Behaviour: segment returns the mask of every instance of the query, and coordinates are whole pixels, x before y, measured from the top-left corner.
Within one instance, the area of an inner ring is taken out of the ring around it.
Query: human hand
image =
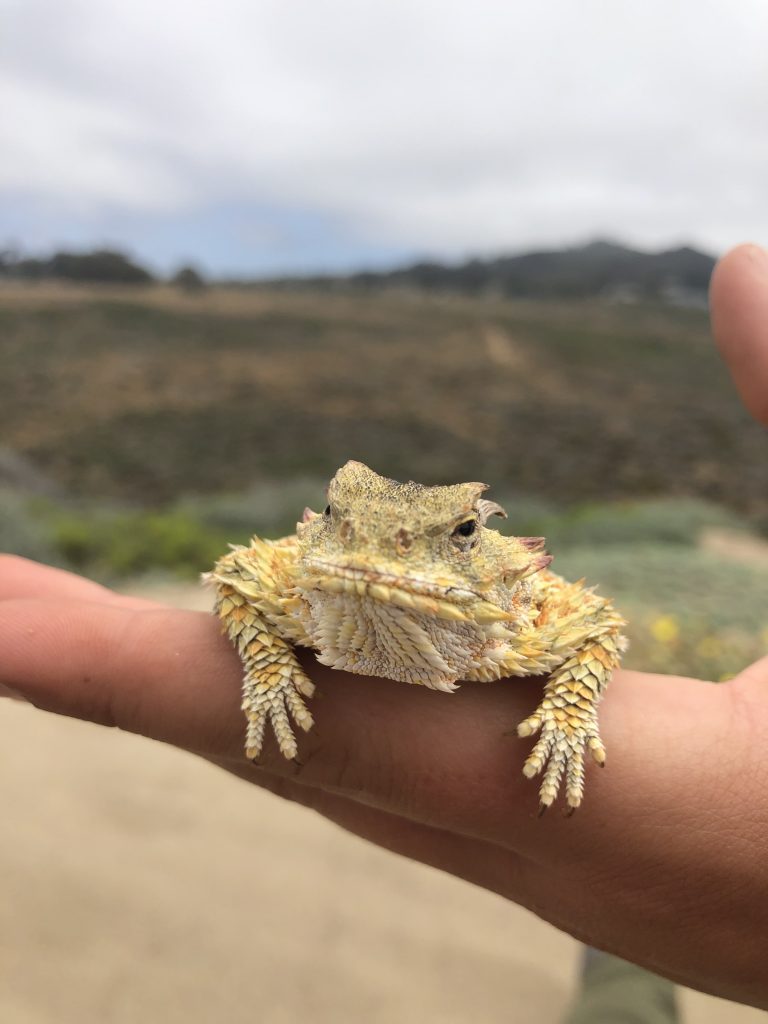
[[[450,697],[330,670],[307,658],[307,666],[319,689],[312,708],[318,728],[302,739],[303,766],[290,765],[269,747],[259,768],[243,760],[239,660],[211,617],[127,598],[66,573],[7,556],[0,564],[0,680],[40,708],[138,732],[186,748],[275,793],[311,807],[355,833],[412,858],[429,863],[506,896],[581,939],[693,987],[768,1009],[768,976],[763,963],[768,922],[768,707],[768,658],[724,685],[624,671],[617,673],[601,711],[601,730],[612,757],[606,772],[591,771],[587,804],[571,819],[551,814],[538,820],[536,789],[518,773],[525,745],[513,735],[513,726],[535,706],[541,686],[528,680],[465,687]],[[747,405],[757,417],[768,423],[768,256],[744,246],[727,256],[716,271],[712,289],[714,330]]]

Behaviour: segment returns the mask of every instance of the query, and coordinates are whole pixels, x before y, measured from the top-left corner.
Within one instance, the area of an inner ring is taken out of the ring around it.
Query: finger
[[[702,763],[696,783],[703,794],[717,789],[719,765],[707,754],[723,741],[709,733],[708,724],[723,722],[723,711],[709,706],[720,697],[717,688],[689,681],[622,674],[605,704],[602,722],[606,746],[617,754],[610,772],[591,772],[588,806],[579,810],[577,827],[554,812],[542,823],[535,821],[538,804],[535,788],[520,775],[526,746],[509,733],[537,702],[538,686],[521,680],[467,686],[450,696],[385,680],[370,679],[326,669],[307,658],[307,669],[319,687],[312,708],[318,727],[302,739],[302,768],[284,760],[270,745],[259,770],[301,782],[422,823],[503,844],[540,850],[543,837],[549,837],[545,856],[563,861],[578,847],[592,851],[595,829],[605,828],[612,842],[629,841],[633,821],[646,821],[649,802],[659,820],[677,821],[680,806],[690,806],[699,794],[682,793],[691,763]],[[211,615],[167,609],[140,610],[97,604],[7,600],[0,608],[0,681],[45,709],[111,724],[211,756],[242,760],[243,730],[239,698],[241,665]],[[696,707],[697,729],[681,731],[692,709]]]
[[[10,599],[0,603],[0,682],[42,709],[124,729],[203,753],[233,753],[241,739],[239,700],[240,665],[235,653],[221,636],[215,618],[203,613],[185,612],[162,606],[136,607],[113,603],[50,599]]]
[[[38,563],[22,557],[10,554],[0,554],[0,601],[15,598],[34,598],[106,602],[128,607],[157,607],[156,602],[121,595],[104,586],[68,571]]]
[[[119,727],[214,756],[242,759],[243,725],[239,704],[241,664],[211,615],[166,609],[126,609],[103,603],[45,600],[6,600],[0,607],[0,683],[16,690],[42,708]],[[303,740],[304,773],[307,783],[373,795],[402,790],[406,803],[412,786],[408,772],[424,786],[437,769],[431,758],[440,756],[440,746],[454,741],[447,720],[463,710],[469,690],[449,702],[390,681],[353,677],[327,670],[308,659],[308,669],[324,688],[312,705],[318,728]],[[470,707],[460,731],[486,751],[481,765],[495,759],[492,766],[502,777],[511,774],[508,755],[511,738],[502,736],[509,721],[495,709],[492,689],[486,687],[479,711],[489,720],[473,723]],[[281,775],[297,771],[270,746],[264,756],[264,768]],[[455,757],[438,780],[441,792],[467,770]],[[419,754],[421,744],[432,752]]]
[[[732,250],[720,260],[714,271],[710,288],[710,299],[713,330],[718,345],[729,367],[734,380],[745,404],[754,417],[768,425],[768,252],[756,245],[742,245]]]
[[[530,745],[510,733],[541,697],[539,682],[515,679],[480,685],[467,684],[451,695],[333,671],[313,662],[306,667],[319,689],[312,706],[318,733],[304,736],[299,769],[269,752],[261,768],[437,828],[493,842],[565,869],[573,858],[595,859],[595,836],[612,848],[633,842],[642,832],[674,824],[679,831],[680,807],[709,806],[728,778],[710,752],[724,742],[721,734],[714,735],[726,717],[724,693],[711,685],[674,677],[656,677],[630,672],[618,672],[601,712],[601,729],[609,755],[609,770],[588,772],[588,799],[572,820],[554,810],[539,821],[538,786],[522,776],[522,765]],[[695,707],[697,730],[686,727]]]

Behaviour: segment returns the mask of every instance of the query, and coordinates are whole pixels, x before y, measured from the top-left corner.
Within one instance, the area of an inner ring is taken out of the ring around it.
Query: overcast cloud
[[[190,258],[217,272],[255,272],[388,263],[419,253],[455,257],[612,236],[649,248],[688,241],[717,251],[743,238],[768,239],[768,5],[761,0],[693,0],[498,2],[315,0],[162,0],[0,0],[0,238],[32,248],[119,242],[163,269]]]

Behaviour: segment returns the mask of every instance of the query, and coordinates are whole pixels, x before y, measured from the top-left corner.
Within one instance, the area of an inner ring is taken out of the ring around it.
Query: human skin
[[[244,761],[239,660],[212,617],[121,596],[86,579],[10,556],[0,556],[0,683],[39,708],[132,731],[193,751],[243,779],[314,810],[368,840],[496,891],[580,939],[694,988],[768,1010],[768,969],[764,955],[768,929],[768,657],[725,684],[627,671],[617,671],[601,709],[601,730],[610,757],[606,770],[590,769],[585,805],[570,819],[554,810],[538,819],[536,788],[518,772],[528,744],[514,735],[514,726],[536,706],[541,683],[529,680],[465,686],[453,696],[330,670],[304,654],[305,667],[319,687],[312,706],[317,728],[302,739],[302,766],[287,762],[270,746],[258,767]],[[713,330],[745,403],[756,418],[768,425],[768,255],[756,246],[740,246],[719,262],[711,287]]]

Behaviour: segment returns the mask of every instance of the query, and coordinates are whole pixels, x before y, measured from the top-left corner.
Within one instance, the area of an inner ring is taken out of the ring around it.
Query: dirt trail
[[[709,551],[725,559],[768,570],[768,542],[750,534],[730,530],[713,528],[704,531],[701,538],[700,545],[704,550]]]

